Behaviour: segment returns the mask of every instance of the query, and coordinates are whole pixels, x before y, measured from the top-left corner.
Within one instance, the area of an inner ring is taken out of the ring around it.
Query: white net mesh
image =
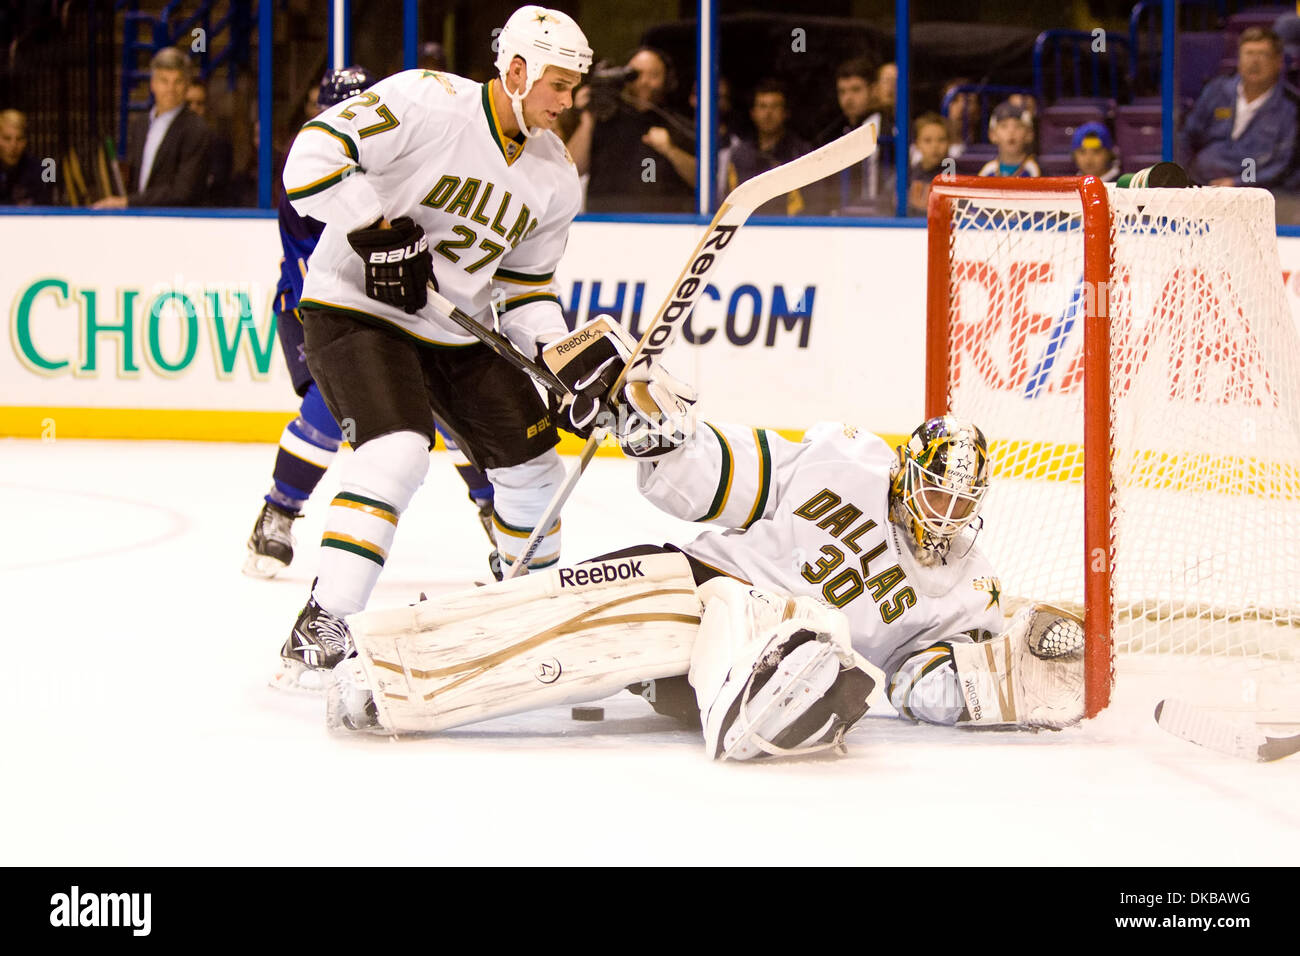
[[[1086,454],[1113,454],[1114,500],[1111,515],[1113,635],[1117,651],[1165,651],[1292,660],[1300,656],[1300,337],[1284,298],[1271,195],[1256,189],[1111,190],[1111,284],[1097,291],[1083,282],[1083,216],[1078,195],[964,196],[953,200],[950,237],[950,340],[948,382],[951,409],[976,421],[990,440],[994,472],[980,544],[992,558],[1008,596],[1081,608],[1086,560],[1106,560],[1084,550],[1084,507],[1106,508],[1106,501],[1084,502],[1083,341],[1088,296],[1110,296],[1111,448],[1088,448]]]

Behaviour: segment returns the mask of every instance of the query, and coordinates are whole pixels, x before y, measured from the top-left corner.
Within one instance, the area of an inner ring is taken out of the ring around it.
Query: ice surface
[[[866,720],[849,735],[849,755],[721,766],[705,759],[699,740],[628,693],[606,700],[604,722],[573,722],[567,706],[499,720],[425,739],[337,738],[325,732],[322,701],[270,690],[279,648],[309,590],[333,470],[295,529],[299,547],[293,566],[271,583],[242,576],[244,545],[269,481],[274,446],[167,442],[24,441],[0,439],[0,597],[8,614],[2,640],[0,861],[8,865],[253,865],[816,863],[876,865],[1123,864],[1293,864],[1300,856],[1300,758],[1256,765],[1207,752],[1159,731],[1151,716],[1158,698],[1186,695],[1183,669],[1163,672],[1122,660],[1115,704],[1098,719],[1060,733],[976,733],[883,720]],[[403,522],[372,606],[397,605],[485,577],[486,540],[446,455],[436,452],[428,480]],[[631,463],[598,457],[564,513],[564,555],[572,560],[635,543],[688,540],[693,529],[658,513],[635,494]]]

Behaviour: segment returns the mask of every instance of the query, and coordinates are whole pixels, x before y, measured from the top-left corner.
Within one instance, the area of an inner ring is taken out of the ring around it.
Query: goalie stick
[[[741,183],[727,196],[666,297],[607,395],[618,395],[632,369],[650,369],[675,335],[678,327],[691,313],[709,278],[740,228],[758,206],[781,195],[803,187],[870,157],[876,150],[877,129],[874,123],[868,123],[816,150]],[[516,576],[530,560],[595,453],[607,430],[597,425],[575,465],[557,491],[515,562],[505,572],[506,579]]]
[[[1300,735],[1281,737],[1268,737],[1255,725],[1244,725],[1219,717],[1212,712],[1177,699],[1166,699],[1157,703],[1154,714],[1159,726],[1174,736],[1218,752],[1258,762],[1269,762],[1300,752]]]

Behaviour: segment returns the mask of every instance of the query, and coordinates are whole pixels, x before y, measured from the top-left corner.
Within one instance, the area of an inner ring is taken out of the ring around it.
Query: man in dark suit
[[[155,103],[148,115],[134,117],[128,132],[128,196],[104,198],[94,204],[95,209],[160,206],[198,206],[205,205],[211,134],[203,119],[185,106],[185,95],[189,80],[190,64],[186,55],[176,48],[163,48],[151,60],[150,88]]]

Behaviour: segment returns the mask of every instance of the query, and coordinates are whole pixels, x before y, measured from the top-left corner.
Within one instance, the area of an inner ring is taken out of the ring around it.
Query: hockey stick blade
[[[1211,712],[1177,699],[1165,699],[1157,704],[1154,712],[1156,721],[1161,728],[1175,736],[1214,751],[1252,761],[1269,762],[1300,752],[1300,735],[1275,738],[1267,736],[1255,726],[1237,724],[1217,716]]]

